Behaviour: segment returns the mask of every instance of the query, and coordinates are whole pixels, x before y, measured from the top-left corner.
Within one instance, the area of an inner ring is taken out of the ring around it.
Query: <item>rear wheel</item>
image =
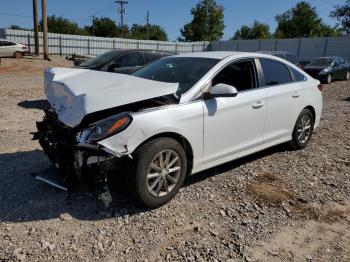
[[[186,175],[187,167],[187,160],[185,152],[183,148],[176,140],[169,138],[158,138],[145,144],[138,149],[135,155],[136,164],[134,169],[131,189],[136,200],[143,205],[150,208],[157,208],[167,203],[176,195],[183,183]]]
[[[296,122],[292,135],[292,139],[289,144],[290,144],[291,148],[297,150],[305,148],[309,142],[311,138],[314,127],[314,118],[312,112],[308,109],[304,109],[300,114]]]
[[[22,58],[23,57],[23,53],[19,52],[15,52],[14,55],[15,58],[18,59]]]

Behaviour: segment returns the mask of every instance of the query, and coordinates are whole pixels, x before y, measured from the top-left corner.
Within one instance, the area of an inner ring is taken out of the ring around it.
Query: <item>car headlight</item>
[[[99,121],[95,122],[82,132],[82,134],[85,134],[85,140],[86,140],[93,143],[93,142],[97,142],[107,138],[124,130],[129,126],[132,120],[132,117],[127,113],[123,113],[121,114],[115,115]]]
[[[330,71],[330,69],[328,68],[323,69],[320,73],[323,74],[321,73],[325,74],[323,73],[329,73]]]

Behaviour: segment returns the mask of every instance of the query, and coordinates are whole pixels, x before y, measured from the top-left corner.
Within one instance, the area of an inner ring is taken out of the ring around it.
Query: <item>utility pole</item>
[[[119,15],[120,13],[121,25],[120,23],[121,27],[122,36],[123,38],[124,26],[124,15],[126,12],[125,5],[128,4],[128,1],[124,0],[116,0],[118,1],[114,1],[119,4],[120,4],[120,8],[118,10]]]
[[[94,33],[95,29],[94,31],[95,27],[94,23],[95,19],[95,17],[93,14],[92,19],[92,34],[94,37]]]
[[[147,11],[147,20],[146,18],[147,22],[147,40],[149,40],[149,26],[150,28],[149,19],[149,11]]]
[[[33,0],[33,8],[34,30],[34,34],[35,48],[35,52],[34,52],[36,56],[39,56],[39,44],[38,21],[38,15],[37,4],[37,0]]]
[[[44,55],[44,60],[49,60],[48,47],[48,31],[47,22],[46,5],[46,0],[42,0],[42,23],[43,37]]]

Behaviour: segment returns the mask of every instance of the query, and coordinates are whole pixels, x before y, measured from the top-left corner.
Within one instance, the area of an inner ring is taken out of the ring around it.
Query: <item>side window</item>
[[[17,44],[7,41],[3,41],[2,44],[2,46],[13,46]]]
[[[252,89],[256,87],[256,78],[255,69],[253,61],[245,60],[247,61],[235,62],[224,68],[212,81],[212,86],[221,83],[233,86],[239,91],[242,91]]]
[[[291,71],[294,77],[294,81],[298,82],[300,81],[304,81],[306,78],[303,74],[292,68],[290,68]]]
[[[118,63],[120,67],[128,67],[141,66],[142,64],[141,53],[139,52],[132,52],[134,53],[129,53],[122,56],[117,59],[117,63]]]
[[[162,57],[161,54],[160,54],[156,52],[146,52],[144,53],[145,59],[145,63],[147,64],[156,60],[160,59]]]
[[[297,59],[296,55],[288,53],[286,53],[286,60],[294,64],[297,64],[298,63],[298,59]]]
[[[260,59],[260,61],[265,80],[265,85],[268,86],[278,85],[287,83],[292,82],[292,80],[290,72],[286,65],[280,62],[268,59]]]

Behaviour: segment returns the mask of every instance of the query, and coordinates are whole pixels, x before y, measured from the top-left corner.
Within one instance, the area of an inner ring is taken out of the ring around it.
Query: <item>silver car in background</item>
[[[26,45],[20,44],[15,42],[0,38],[0,57],[14,57],[18,59],[22,58],[24,54],[28,53],[28,48]]]

